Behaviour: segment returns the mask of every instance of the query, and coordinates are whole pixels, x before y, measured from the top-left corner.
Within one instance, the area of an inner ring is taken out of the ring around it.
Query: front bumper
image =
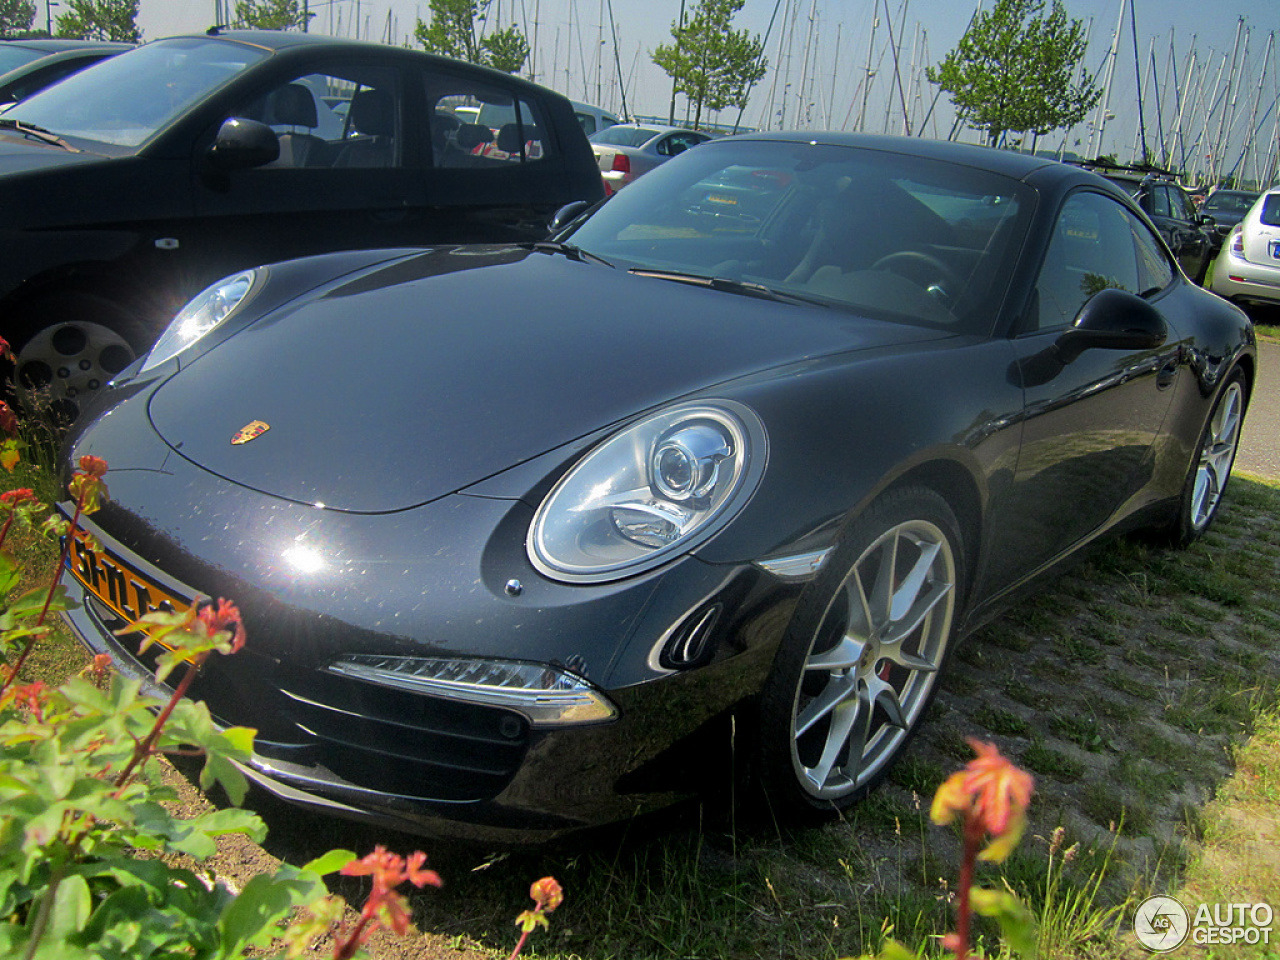
[[[249,643],[237,655],[208,660],[190,695],[206,702],[218,723],[257,729],[254,756],[243,772],[255,783],[281,799],[326,813],[424,834],[503,843],[533,842],[657,809],[698,790],[714,770],[713,756],[730,757],[728,715],[761,686],[799,588],[749,565],[720,568],[686,557],[670,570],[615,592],[608,602],[619,622],[635,625],[613,641],[625,650],[614,674],[642,679],[605,691],[621,714],[614,722],[541,728],[513,711],[418,694],[333,675],[319,668],[325,654],[295,659],[300,635],[313,647],[329,647],[328,638],[351,628],[318,612],[282,610],[278,595],[268,604],[245,584],[241,608],[249,628]],[[126,622],[90,593],[66,570],[62,582],[84,603],[63,617],[91,652],[110,654],[120,670],[165,696],[170,692],[152,679],[153,659],[138,651],[137,635],[117,635]],[[709,605],[749,612],[722,616],[705,657],[685,671],[658,668],[654,651]],[[89,530],[115,555],[178,595],[185,588],[94,524]],[[518,632],[519,622],[493,623],[509,604],[486,602],[489,632]],[[605,588],[564,587],[586,599]],[[274,643],[284,633],[292,643]]]

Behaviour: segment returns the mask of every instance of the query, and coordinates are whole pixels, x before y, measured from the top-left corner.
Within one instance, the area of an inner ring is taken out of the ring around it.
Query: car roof
[[[14,39],[8,38],[0,38],[4,43],[14,46],[52,54],[75,50],[90,49],[111,49],[123,51],[132,48],[134,44],[123,42],[59,38]]]
[[[163,43],[170,40],[215,39],[250,45],[286,56],[293,52],[308,49],[326,49],[338,53],[354,53],[365,52],[385,58],[396,58],[420,62],[430,61],[440,67],[489,75],[509,88],[513,86],[535,91],[542,96],[562,96],[549,88],[535,84],[518,76],[456,59],[429,53],[423,50],[394,46],[374,41],[354,40],[293,31],[225,29],[214,27],[203,33],[177,35],[154,40],[149,43]]]
[[[1058,168],[1063,175],[1078,169],[1048,158],[980,145],[902,136],[860,133],[792,131],[788,132],[764,132],[740,134],[718,139],[716,143],[779,141],[825,144],[894,152],[951,162],[984,169],[1020,180],[1030,177],[1033,173]]]

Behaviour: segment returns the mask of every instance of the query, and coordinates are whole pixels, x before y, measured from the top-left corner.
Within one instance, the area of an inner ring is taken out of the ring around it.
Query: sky
[[[1089,155],[1111,154],[1125,161],[1140,157],[1143,130],[1150,156],[1166,155],[1190,171],[1264,173],[1275,168],[1280,90],[1280,2],[1263,0],[1063,0],[1068,15],[1085,23],[1090,41],[1084,65],[1101,80],[1114,62],[1107,105],[1111,118],[1097,111],[1071,131],[1046,135],[1037,146]],[[770,70],[755,88],[740,123],[757,128],[854,129],[947,138],[955,118],[948,102],[922,78],[923,66],[939,63],[960,39],[978,3],[974,0],[747,0],[734,23],[764,38]],[[653,48],[671,40],[671,25],[680,16],[681,0],[492,0],[493,22],[519,24],[535,48],[526,75],[569,96],[621,112],[624,94],[631,115],[667,117],[671,103],[670,80],[649,59]],[[313,32],[402,43],[410,41],[415,21],[430,16],[427,0],[310,0]],[[214,20],[215,0],[141,0],[138,22],[145,39],[203,30]],[[1117,56],[1108,57],[1125,2]],[[735,109],[716,118],[730,125],[738,118]],[[978,141],[982,135],[967,131],[959,138]],[[684,120],[684,99],[677,105],[677,121]],[[1131,19],[1137,24],[1137,56]],[[1138,124],[1140,98],[1145,124]],[[893,49],[898,49],[896,83]]]

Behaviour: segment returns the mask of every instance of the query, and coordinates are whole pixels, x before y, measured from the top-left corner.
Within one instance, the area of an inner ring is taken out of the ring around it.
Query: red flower
[[[14,355],[8,342],[2,337],[0,337],[0,359],[6,359],[12,362],[14,359]]]
[[[11,436],[16,435],[18,428],[18,419],[15,413],[9,405],[5,401],[0,401],[0,430]]]
[[[981,855],[982,859],[1002,861],[1017,844],[1025,827],[1025,817],[1034,785],[1033,777],[1002,756],[995,745],[970,739],[969,743],[978,755],[965,769],[952,775],[937,789],[931,809],[931,818],[940,825],[950,823],[958,814],[994,840]]]
[[[238,652],[245,644],[246,634],[240,612],[234,603],[223,598],[219,598],[216,605],[206,605],[199,610],[198,619],[204,624],[210,635],[225,631],[232,633],[230,653]]]
[[[33,490],[29,488],[15,488],[0,494],[0,506],[10,509],[14,508],[25,503],[37,503],[38,499],[35,495]]]
[[[422,869],[427,856],[419,851],[411,854],[407,860],[379,845],[372,853],[361,859],[351,861],[341,868],[340,873],[349,876],[372,876],[373,888],[362,911],[362,920],[375,920],[389,927],[402,936],[410,926],[410,913],[407,902],[394,889],[406,880],[419,888],[426,885],[441,886],[443,882],[435,871]],[[376,927],[376,923],[370,923],[360,931],[360,942],[364,942]]]
[[[558,882],[552,877],[548,876],[534,882],[530,889],[530,895],[541,911],[548,913],[554,911],[563,901],[563,891]]]
[[[80,457],[79,464],[81,471],[89,477],[95,479],[101,479],[107,471],[108,467],[107,462],[101,458],[90,455]]]

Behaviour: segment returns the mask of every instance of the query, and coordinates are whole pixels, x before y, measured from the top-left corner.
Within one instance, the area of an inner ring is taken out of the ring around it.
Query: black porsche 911
[[[419,831],[528,841],[631,816],[685,796],[730,745],[729,720],[773,806],[805,819],[854,803],[883,775],[919,725],[956,642],[1032,580],[1099,537],[1143,526],[1183,545],[1204,532],[1222,503],[1256,367],[1254,332],[1242,311],[1191,284],[1129,197],[1093,173],[1021,154],[915,139],[803,133],[726,137],[685,153],[539,243],[347,252],[237,272],[198,296],[80,422],[64,454],[107,459],[111,496],[73,553],[65,579],[85,601],[68,619],[88,645],[142,676],[147,660],[113,630],[146,610],[224,596],[240,605],[250,638],[243,652],[207,664],[194,689],[220,721],[258,729],[251,777],[287,800]]]

